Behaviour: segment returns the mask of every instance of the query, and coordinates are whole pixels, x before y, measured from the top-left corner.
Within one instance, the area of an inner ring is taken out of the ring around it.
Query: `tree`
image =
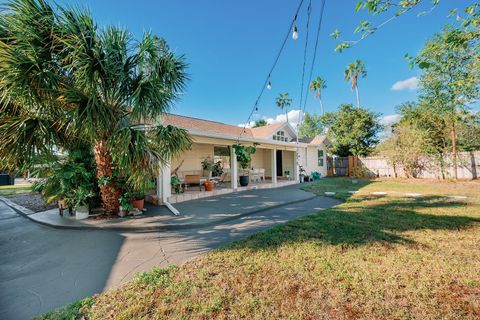
[[[435,35],[433,39],[427,42],[421,52],[413,61],[423,70],[420,80],[420,102],[433,108],[444,117],[450,132],[451,149],[454,171],[454,178],[457,179],[457,128],[463,114],[468,105],[480,97],[479,84],[480,67],[478,51],[478,45],[471,43],[468,36],[460,29],[447,29],[443,32]]]
[[[320,105],[320,114],[322,115],[324,114],[324,110],[322,98],[322,90],[327,88],[326,84],[326,80],[325,80],[318,76],[315,80],[311,81],[310,90],[311,92],[315,92],[315,97],[319,99]]]
[[[51,6],[46,0],[19,0],[6,3],[0,17],[0,94],[1,100],[0,133],[2,140],[0,147],[0,159],[11,166],[32,166],[32,160],[40,154],[47,156],[60,152],[68,152],[77,141],[90,146],[94,156],[102,201],[106,212],[110,214],[118,212],[121,189],[118,180],[123,178],[133,189],[141,189],[149,178],[155,175],[160,164],[189,147],[191,141],[186,131],[175,127],[159,125],[158,119],[169,110],[183,88],[187,79],[183,57],[176,56],[169,48],[165,41],[146,32],[140,41],[135,41],[127,31],[116,27],[110,27],[99,30],[89,12]]]
[[[382,128],[378,122],[378,114],[365,109],[356,109],[350,104],[345,104],[340,106],[338,112],[327,112],[321,118],[321,122],[329,128],[328,134],[333,145],[330,151],[334,154],[341,156],[346,156],[350,155],[359,156],[365,156],[370,153],[379,141],[378,134]]]
[[[364,63],[361,61],[357,59],[354,63],[349,64],[345,70],[344,75],[346,81],[349,82],[351,81],[351,87],[352,91],[355,90],[357,103],[357,109],[361,108],[360,107],[360,102],[358,86],[358,77],[361,76],[364,78],[367,76],[367,72],[366,72]]]
[[[406,176],[416,178],[420,173],[424,167],[425,158],[431,151],[431,146],[430,138],[427,131],[425,131],[413,124],[404,122],[395,126],[391,136],[385,141],[379,145],[377,149],[381,154],[385,155],[392,166],[393,166],[396,177],[398,165],[402,167]]]
[[[264,119],[258,119],[260,120],[256,120],[253,126],[253,128],[255,128],[265,126],[268,124],[266,120]]]
[[[300,125],[298,130],[298,134],[300,138],[302,138],[313,137],[317,135],[322,134],[324,126],[323,125],[321,121],[321,117],[314,114],[305,113],[303,120]]]
[[[292,103],[293,102],[291,98],[290,99],[288,93],[284,92],[286,93],[282,93],[277,97],[276,101],[276,105],[282,110],[285,110],[286,119],[287,123],[289,122],[288,117],[288,108]]]

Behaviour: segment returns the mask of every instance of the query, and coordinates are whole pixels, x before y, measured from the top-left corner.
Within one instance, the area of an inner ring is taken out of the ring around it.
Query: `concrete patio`
[[[109,220],[92,218],[84,220],[76,220],[72,217],[60,217],[57,209],[36,213],[25,213],[28,218],[38,223],[56,228],[77,229],[101,229],[125,231],[171,230],[193,228],[214,225],[269,209],[314,199],[315,195],[301,190],[299,183],[273,189],[256,189],[207,197],[174,204],[181,214],[175,217],[165,206],[146,205],[147,210],[144,214],[135,217],[115,218]]]

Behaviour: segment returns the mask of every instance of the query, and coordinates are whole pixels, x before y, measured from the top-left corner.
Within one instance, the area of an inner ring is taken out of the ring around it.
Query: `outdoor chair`
[[[194,186],[198,185],[201,192],[202,191],[201,186],[201,184],[200,175],[185,175],[184,182],[185,187],[185,191],[187,190],[189,186]]]
[[[225,182],[228,174],[227,172],[223,172],[220,176],[221,177],[217,177],[210,179],[213,181],[219,186],[225,185],[224,184]]]

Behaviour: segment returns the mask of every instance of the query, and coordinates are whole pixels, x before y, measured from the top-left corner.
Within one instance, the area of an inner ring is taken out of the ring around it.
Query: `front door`
[[[277,150],[276,153],[276,175],[279,176],[283,176],[282,156],[282,150]]]

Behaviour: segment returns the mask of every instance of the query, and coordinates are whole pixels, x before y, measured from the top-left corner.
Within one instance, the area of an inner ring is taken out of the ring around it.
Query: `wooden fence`
[[[351,156],[347,157],[329,157],[327,161],[328,176],[352,176],[356,174],[360,174],[371,177],[406,177],[404,170],[401,166],[393,167],[389,163],[386,157],[369,157],[361,158]],[[422,160],[422,169],[417,173],[417,178],[453,178],[454,172],[452,162],[450,157],[443,158],[444,168],[442,171],[438,161],[432,159],[426,158]],[[464,152],[458,153],[458,166],[457,173],[459,179],[477,179],[480,174],[480,151],[472,153]]]

